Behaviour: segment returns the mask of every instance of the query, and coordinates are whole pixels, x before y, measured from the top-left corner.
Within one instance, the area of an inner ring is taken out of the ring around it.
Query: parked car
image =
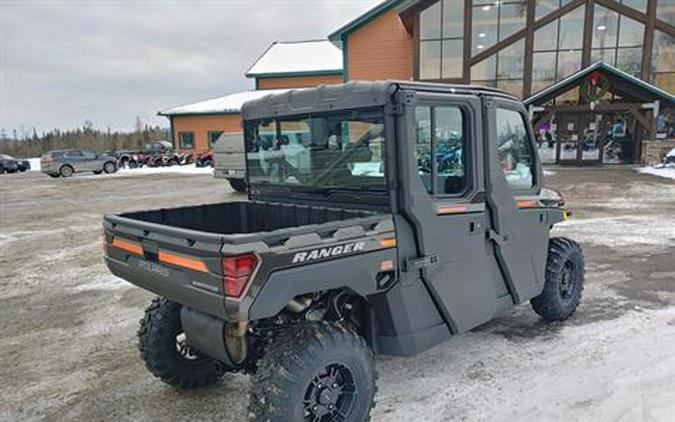
[[[20,172],[24,172],[29,170],[31,169],[31,165],[29,160],[25,160],[17,159],[16,160],[18,164],[18,168]]]
[[[239,192],[246,192],[246,184],[245,177],[246,173],[243,132],[237,133],[225,133],[220,136],[214,145],[213,151],[214,177],[227,179],[233,189]]]
[[[0,155],[0,174],[4,174],[5,172],[9,173],[13,173],[19,171],[19,162],[12,157],[8,155]]]
[[[48,152],[41,157],[41,171],[52,177],[70,177],[75,173],[91,171],[96,174],[104,173],[114,173],[117,169],[115,157],[84,150],[73,149],[71,150],[57,150]]]

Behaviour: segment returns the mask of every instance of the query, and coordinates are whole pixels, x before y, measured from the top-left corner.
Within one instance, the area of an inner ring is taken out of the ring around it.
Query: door
[[[557,161],[561,164],[569,164],[576,165],[580,162],[578,143],[579,145],[579,136],[578,134],[580,125],[579,116],[578,114],[562,113],[558,115],[557,122],[557,127],[556,134],[558,139],[557,148]]]
[[[543,289],[544,273],[548,247],[548,234],[549,226],[545,209],[539,207],[537,196],[540,188],[541,172],[535,148],[534,139],[525,109],[519,102],[488,98],[484,100],[487,119],[487,135],[485,160],[487,169],[486,189],[487,193],[487,206],[491,217],[489,233],[502,273],[516,303],[520,303],[538,295]]]
[[[103,162],[98,157],[95,153],[87,151],[82,151],[83,157],[81,166],[81,170],[86,171],[93,171],[102,170]]]
[[[86,169],[84,163],[84,157],[82,151],[76,150],[72,150],[66,152],[65,156],[66,160],[65,162],[73,167],[74,171],[77,172],[85,171]]]
[[[402,213],[410,223],[416,238],[418,256],[407,259],[406,271],[421,272],[421,278],[440,312],[453,333],[463,332],[491,319],[497,311],[498,297],[505,297],[512,304],[494,259],[489,253],[486,237],[486,214],[483,171],[481,155],[483,151],[479,141],[482,137],[481,100],[468,96],[428,95],[417,94],[418,101],[406,110],[397,127],[398,145],[402,149],[399,154],[399,181],[402,186],[399,197]]]

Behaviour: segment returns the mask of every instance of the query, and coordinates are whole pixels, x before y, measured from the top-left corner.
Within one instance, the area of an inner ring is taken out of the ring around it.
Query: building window
[[[538,21],[538,19],[547,15],[555,11],[561,7],[571,2],[573,0],[535,0],[535,17]]]
[[[525,27],[527,11],[527,0],[513,1],[496,1],[480,0],[473,2],[472,19],[472,54],[478,54],[483,50],[512,35]]]
[[[499,51],[496,55],[491,56],[473,66],[471,70],[471,82],[481,85],[496,87],[511,93],[519,97],[523,97],[524,57],[525,53],[524,46],[524,40],[522,39]]]
[[[654,34],[653,50],[651,68],[652,73],[651,78],[652,83],[668,92],[675,92],[675,37],[661,31],[656,30]]]
[[[642,52],[642,45],[644,37],[644,24],[596,4],[594,15],[591,60],[596,61],[602,61],[638,77],[641,75]]]
[[[208,133],[209,147],[213,147],[215,143],[218,139],[224,132],[222,131],[209,131]]]
[[[565,78],[581,68],[583,41],[585,8],[581,6],[540,28],[534,34],[532,92],[538,92],[552,84]],[[549,5],[546,9],[547,13],[567,4],[566,0],[549,0],[537,2],[537,9],[544,5]]]
[[[423,80],[454,79],[462,79],[463,67],[464,2],[456,0],[441,0],[420,12],[419,45],[418,49],[419,55],[419,78]]]
[[[178,134],[179,140],[179,144],[181,149],[193,149],[194,147],[194,132],[179,132]]]
[[[416,123],[416,140],[415,157],[418,173],[422,183],[430,194],[443,195],[458,195],[465,191],[468,185],[466,168],[467,142],[464,129],[465,121],[462,110],[457,107],[417,107],[415,111]]]
[[[675,0],[658,0],[657,5],[656,15],[657,19],[664,21],[664,22],[672,24],[675,20]]]
[[[633,8],[643,13],[646,13],[647,5],[647,0],[621,0],[620,2],[625,5],[629,7]]]

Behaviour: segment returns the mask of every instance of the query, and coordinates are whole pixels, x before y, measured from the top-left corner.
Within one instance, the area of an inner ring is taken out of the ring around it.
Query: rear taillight
[[[222,263],[223,279],[222,277],[223,286],[226,296],[236,298],[240,298],[245,290],[257,266],[257,257],[252,253],[247,255],[233,256],[223,258]]]

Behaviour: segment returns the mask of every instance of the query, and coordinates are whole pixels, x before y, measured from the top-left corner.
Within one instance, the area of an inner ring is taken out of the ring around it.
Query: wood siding
[[[347,50],[348,56],[346,66],[348,66],[348,76],[350,80],[364,80],[395,79],[408,80],[413,77],[413,52],[414,47],[412,35],[407,32],[396,10],[392,9],[384,13],[372,21],[347,36]]]
[[[257,78],[258,89],[263,90],[268,89],[291,88],[311,87],[323,84],[338,84],[343,82],[343,76],[340,74],[336,74],[332,75],[301,76],[285,77]]]
[[[173,117],[173,128],[174,144],[177,150],[197,152],[203,152],[211,149],[208,143],[208,132],[212,131],[235,132],[242,132],[242,127],[241,122],[242,118],[240,114],[223,114],[219,115],[185,115]],[[193,132],[195,141],[194,149],[189,150],[180,149],[179,134],[180,132]]]

